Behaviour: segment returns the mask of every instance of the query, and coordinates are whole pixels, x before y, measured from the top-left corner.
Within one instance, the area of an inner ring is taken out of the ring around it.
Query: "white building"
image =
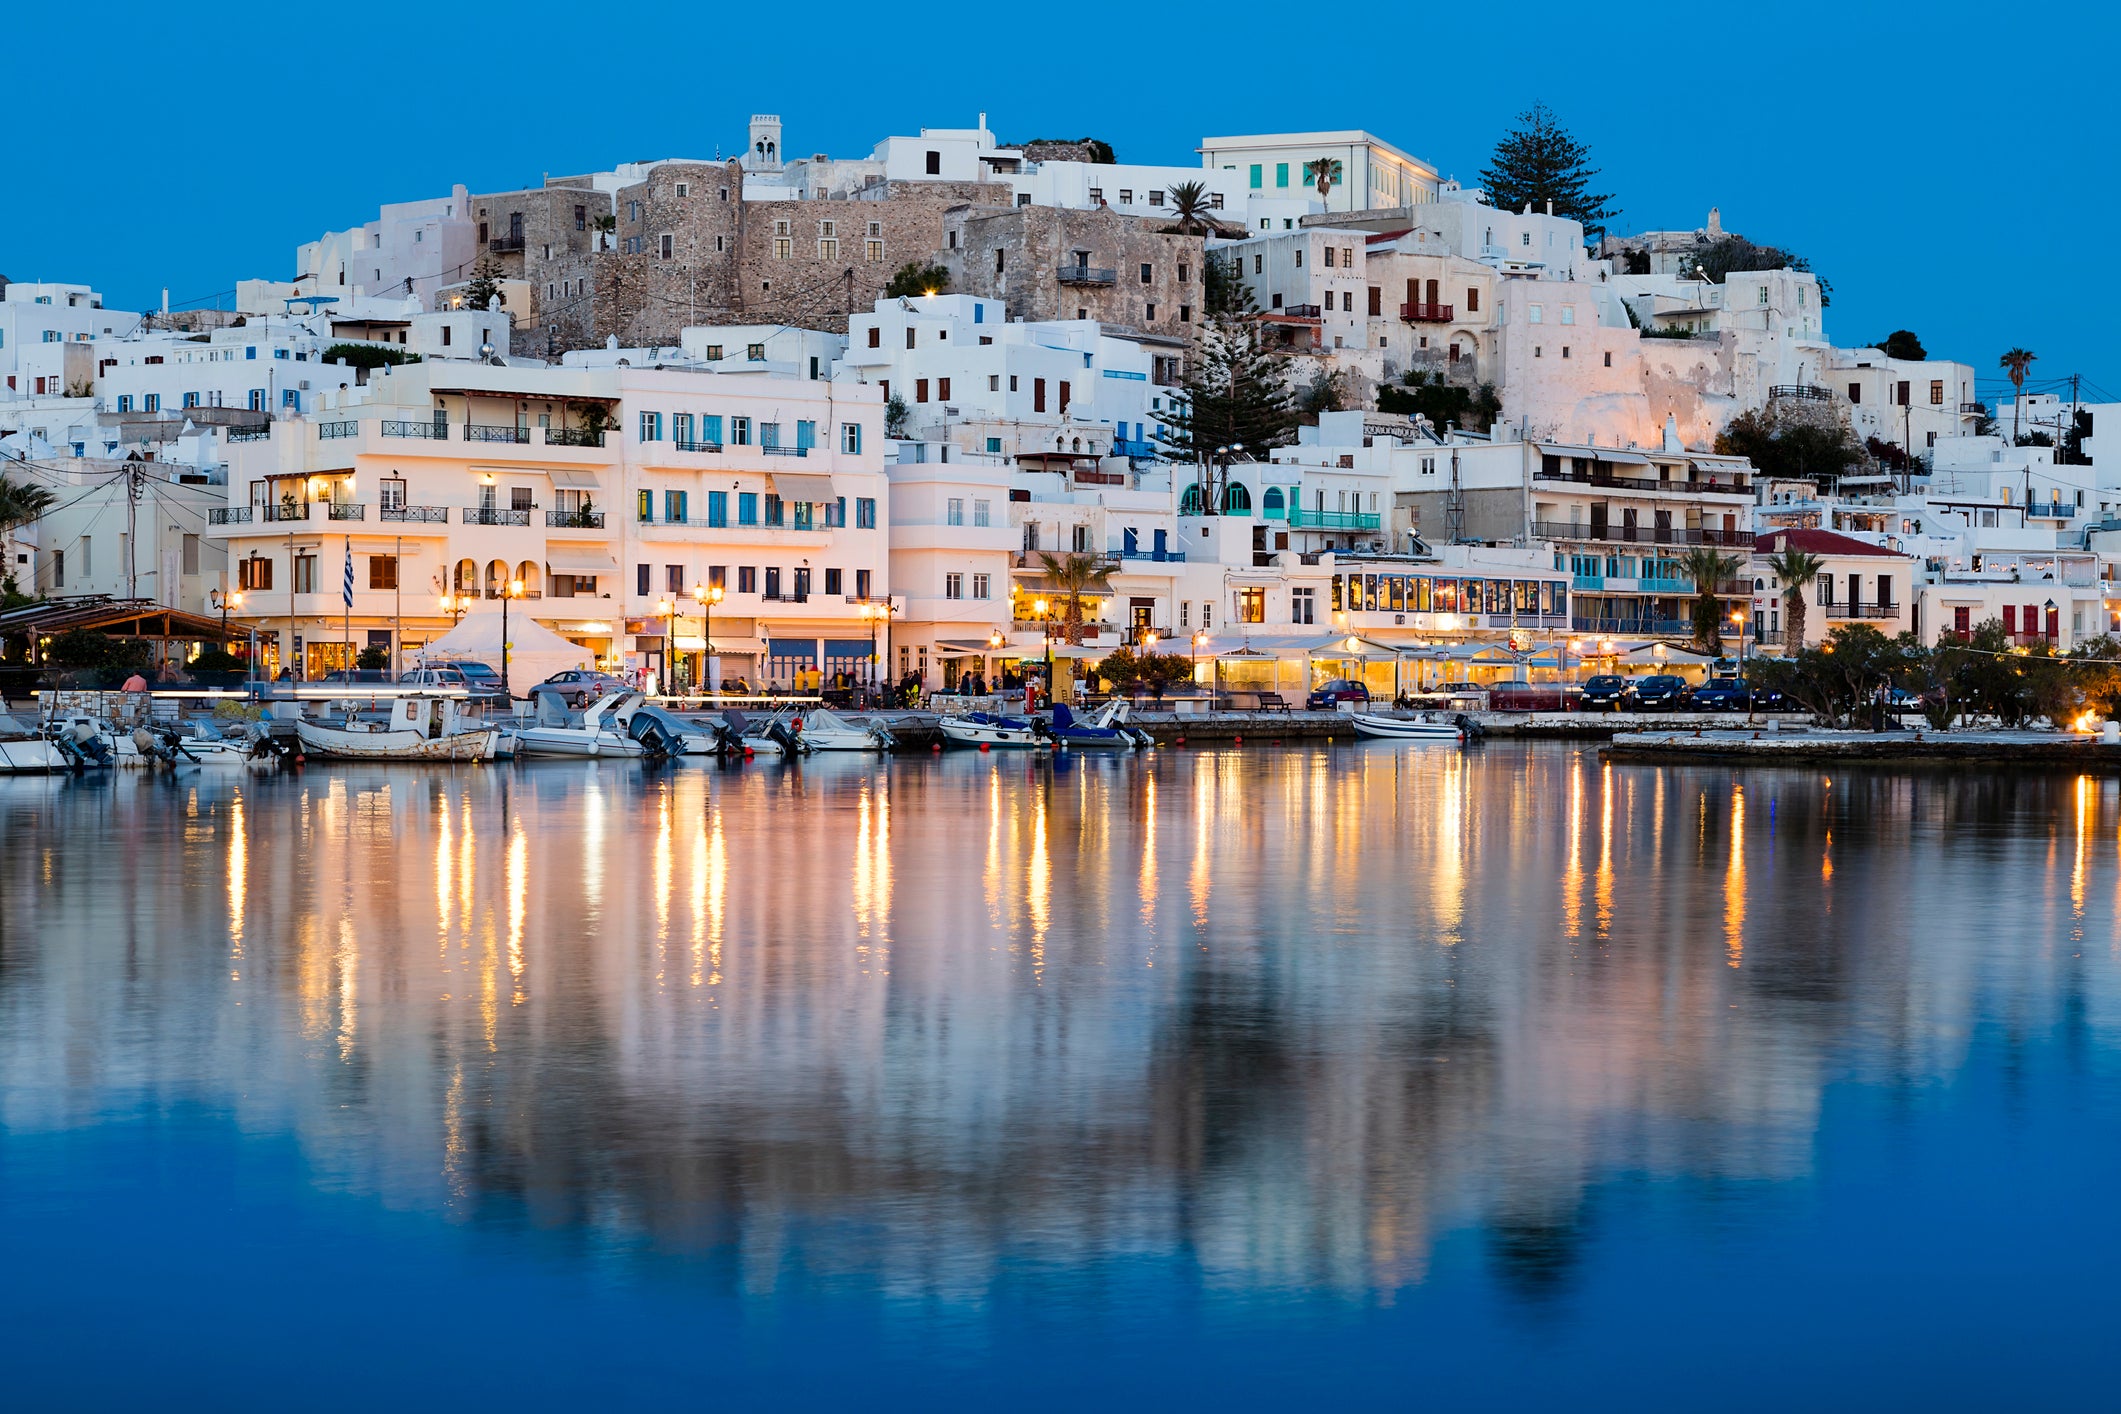
[[[1365,131],[1347,130],[1203,138],[1199,151],[1202,167],[1235,174],[1249,196],[1302,196],[1307,188],[1316,196],[1316,178],[1306,173],[1306,164],[1321,161],[1340,163],[1331,175],[1324,200],[1327,213],[1413,206],[1438,200],[1438,173],[1430,164]]]
[[[271,438],[235,447],[226,502],[213,516],[246,596],[244,612],[276,664],[289,648],[306,676],[339,666],[366,645],[406,650],[441,635],[464,606],[494,608],[514,581],[525,587],[517,609],[594,652],[607,667],[638,666],[668,681],[701,682],[709,615],[719,675],[791,684],[799,672],[867,671],[868,622],[861,610],[886,594],[881,395],[852,383],[634,368],[568,369],[435,361],[387,369],[309,417],[274,423]],[[357,578],[350,616],[341,599],[340,574],[349,555]]]

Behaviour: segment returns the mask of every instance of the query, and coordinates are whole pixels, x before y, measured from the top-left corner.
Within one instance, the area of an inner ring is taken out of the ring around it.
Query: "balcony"
[[[768,456],[782,456],[807,457],[810,448],[803,446],[786,446],[764,445],[757,450]]]
[[[1311,510],[1298,506],[1292,506],[1289,511],[1288,522],[1292,528],[1330,530],[1374,531],[1380,528],[1380,517],[1379,513]]]
[[[306,502],[285,502],[278,504],[267,504],[257,507],[257,519],[264,522],[282,522],[305,521],[310,520],[310,504]]]
[[[1750,547],[1754,542],[1754,532],[1747,530],[1726,530],[1702,527],[1666,527],[1627,525],[1534,522],[1533,529],[1534,538],[1565,541],[1669,545],[1705,545],[1729,547]]]
[[[1900,606],[1889,602],[1858,602],[1840,601],[1819,605],[1818,609],[1825,618],[1847,620],[1897,620],[1900,616]]]
[[[1453,305],[1428,302],[1401,303],[1399,316],[1403,321],[1411,323],[1447,323],[1454,319],[1455,309]]]
[[[1774,385],[1769,388],[1769,399],[1791,399],[1801,401],[1828,403],[1833,402],[1833,395],[1828,389],[1815,385],[1797,384],[1795,385]]]
[[[1083,485],[1127,486],[1131,480],[1127,472],[1075,468],[1072,473],[1073,484]]]
[[[582,510],[547,510],[544,521],[550,528],[604,529],[605,524],[605,512]]]
[[[447,424],[442,422],[386,420],[379,423],[380,436],[391,438],[439,440],[447,438]]]
[[[1572,469],[1566,471],[1548,470],[1544,465],[1534,473],[1536,480],[1595,486],[1637,494],[1660,492],[1691,494],[1720,494],[1747,495],[1750,488],[1734,477],[1729,481],[1698,479],[1666,480],[1640,476],[1626,476],[1604,471]]]
[[[1958,410],[1961,415],[1982,416],[1987,415],[1987,408],[1985,404],[1978,402],[1963,402],[1958,405]]]
[[[253,507],[228,507],[210,508],[208,514],[208,524],[213,525],[247,524],[253,521]]]
[[[448,519],[447,507],[431,506],[387,505],[380,508],[378,519],[385,522],[410,523],[429,523],[446,524]]]
[[[359,422],[352,420],[318,423],[319,436],[321,440],[336,440],[356,437],[359,432]]]
[[[1690,619],[1644,618],[1608,618],[1572,615],[1570,619],[1570,631],[1582,633],[1602,633],[1646,637],[1690,637],[1694,630]]]
[[[676,440],[671,444],[676,451],[717,454],[723,452],[723,444],[716,442],[685,440]]]
[[[1290,305],[1279,310],[1267,311],[1271,313],[1280,314],[1291,318],[1317,320],[1322,319],[1322,308],[1315,304]]]
[[[463,440],[468,442],[528,445],[530,441],[530,429],[525,427],[464,423],[463,428]]]
[[[1186,563],[1186,551],[1179,549],[1156,550],[1152,548],[1124,548],[1115,552],[1122,561],[1149,561],[1159,563]]]
[[[568,428],[546,428],[545,443],[550,446],[601,447],[605,446],[605,432],[597,430]]]
[[[2027,501],[2024,506],[2024,512],[2027,517],[2036,518],[2071,519],[2077,515],[2079,509],[2073,501],[2054,500],[2049,502]]]
[[[1052,551],[1020,550],[1011,552],[1011,565],[1013,569],[1040,572],[1045,570],[1044,558],[1048,555],[1064,565],[1071,559],[1088,559],[1095,569],[1115,571],[1123,567],[1123,556],[1116,552],[1097,552],[1085,550],[1056,550]]]
[[[367,507],[365,503],[332,501],[328,503],[328,518],[333,521],[356,521],[365,520]]]
[[[519,234],[492,238],[488,243],[489,253],[500,254],[521,253],[525,248],[525,238]]]
[[[270,440],[270,430],[266,428],[230,431],[226,434],[225,441],[229,443],[245,443]]]
[[[467,507],[462,510],[461,523],[468,525],[507,526],[530,526],[531,509],[509,509],[489,507]]]
[[[1115,269],[1092,267],[1086,264],[1059,266],[1057,274],[1061,284],[1107,286],[1116,285],[1116,273]]]

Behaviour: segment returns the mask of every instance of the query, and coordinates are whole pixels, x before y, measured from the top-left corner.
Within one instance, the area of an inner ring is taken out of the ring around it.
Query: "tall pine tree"
[[[1167,445],[1174,460],[1194,462],[1204,510],[1213,515],[1221,510],[1223,463],[1221,448],[1242,447],[1247,455],[1263,459],[1267,448],[1281,442],[1300,420],[1282,359],[1265,348],[1258,324],[1238,313],[1211,317],[1203,327],[1200,342],[1183,389],[1183,406],[1167,420]]]
[[[1535,211],[1543,212],[1551,200],[1554,214],[1581,222],[1587,237],[1604,234],[1606,221],[1621,214],[1608,206],[1613,194],[1593,194],[1587,189],[1601,171],[1589,165],[1590,149],[1561,126],[1555,114],[1541,102],[1517,116],[1518,127],[1499,140],[1490,166],[1479,175],[1490,203],[1499,209],[1518,211],[1530,203]]]

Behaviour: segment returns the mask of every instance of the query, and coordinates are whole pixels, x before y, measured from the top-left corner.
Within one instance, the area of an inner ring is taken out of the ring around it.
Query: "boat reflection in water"
[[[1934,1093],[1993,1067],[1996,1027],[2022,1052],[2042,1037],[2112,1078],[2121,806],[2115,783],[2058,777],[1844,775],[1609,766],[1576,748],[1489,746],[1480,751],[1159,752],[1138,757],[813,758],[791,769],[652,772],[613,762],[426,776],[359,764],[284,776],[6,782],[0,1100],[17,1141],[193,1104],[297,1141],[313,1184],[464,1223],[568,1232],[651,1263],[727,1255],[702,1271],[744,1301],[766,1301],[790,1281],[1004,1316],[1041,1285],[1067,1310],[1085,1278],[1124,1294],[1135,1262],[1182,1265],[1187,1289],[1235,1302],[1319,1300],[1382,1311],[1426,1289],[1546,1303],[1688,1243],[1646,1235],[1633,1255],[1600,1245],[1600,1194],[1637,1191],[1645,1232],[1673,1222],[1816,1244],[1776,1194],[1813,1191],[1827,1155],[1864,1147],[1831,1122],[1832,1096]],[[2085,1242],[2110,1242],[2113,1219],[2084,1209]],[[1913,1281],[1893,1295],[1927,1309],[1947,1296]]]

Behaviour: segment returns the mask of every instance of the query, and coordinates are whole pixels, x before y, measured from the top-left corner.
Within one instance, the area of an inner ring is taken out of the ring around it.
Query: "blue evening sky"
[[[2037,381],[2079,373],[2121,398],[2121,372],[2105,335],[2121,312],[2100,252],[2121,208],[2114,186],[2116,20],[2087,4],[2030,11],[2027,37],[2011,39],[2017,12],[1970,5],[1787,4],[1775,7],[1563,6],[1354,8],[1222,3],[1206,7],[1011,6],[907,12],[872,6],[598,7],[530,0],[508,7],[390,0],[349,10],[244,3],[28,5],[10,17],[8,188],[16,218],[0,229],[0,273],[95,284],[115,306],[204,301],[244,276],[289,276],[297,243],[373,216],[379,202],[516,186],[625,160],[736,151],[753,110],[782,115],[788,151],[862,155],[882,135],[971,124],[982,109],[1002,139],[1100,135],[1126,160],[1193,164],[1203,134],[1365,127],[1471,184],[1515,112],[1543,99],[1591,146],[1624,213],[1615,229],[1693,228],[1717,204],[1727,229],[1804,253],[1835,287],[1827,333],[1845,346],[1911,326],[1934,354],[1971,362],[1985,381],[2013,343],[2037,352]]]

